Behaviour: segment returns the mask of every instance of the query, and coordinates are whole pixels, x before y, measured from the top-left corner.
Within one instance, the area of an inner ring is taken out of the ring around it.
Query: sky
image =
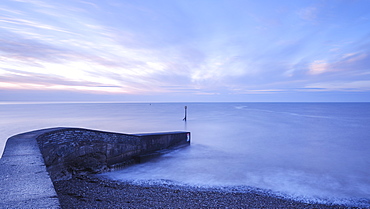
[[[62,0],[0,0],[0,102],[97,101],[132,102],[136,101],[151,102],[214,102],[370,102],[370,0],[257,0]]]

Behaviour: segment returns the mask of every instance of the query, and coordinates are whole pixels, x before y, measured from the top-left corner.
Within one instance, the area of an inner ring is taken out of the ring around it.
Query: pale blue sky
[[[370,0],[365,0],[307,0],[276,1],[232,0],[143,0],[139,1],[125,0],[2,0],[0,4],[0,102],[15,101],[205,101],[370,101]]]

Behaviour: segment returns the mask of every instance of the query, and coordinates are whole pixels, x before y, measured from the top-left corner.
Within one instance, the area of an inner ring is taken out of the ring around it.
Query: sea
[[[13,135],[33,130],[54,127],[76,127],[124,133],[139,133],[177,131],[191,131],[191,145],[163,155],[148,162],[103,174],[107,178],[123,181],[130,181],[138,183],[152,182],[210,188],[235,188],[248,190],[252,188],[269,193],[306,202],[315,202],[331,204],[342,204],[350,206],[370,207],[370,103],[27,103],[17,104],[1,103],[0,108],[0,155],[3,150],[7,139]],[[187,105],[187,120],[183,121],[185,107]]]

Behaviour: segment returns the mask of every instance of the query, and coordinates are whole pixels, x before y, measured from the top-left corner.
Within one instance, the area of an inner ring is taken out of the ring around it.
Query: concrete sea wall
[[[122,166],[137,162],[149,155],[155,155],[166,150],[170,150],[179,146],[185,146],[190,144],[190,132],[175,132],[140,134],[124,134],[92,130],[76,128],[51,128],[47,129],[39,130],[19,134],[9,138],[6,144],[3,156],[0,160],[0,208],[61,208],[52,182],[71,178],[74,174],[93,173],[98,173],[111,170],[118,166]]]
[[[159,133],[137,134],[124,134],[92,130],[76,128],[66,128],[45,133],[36,138],[47,168],[53,181],[71,178],[75,173],[99,173],[107,171],[119,166],[119,167],[138,162],[145,156],[151,155],[162,150],[172,148],[178,146],[190,144],[190,132],[173,132]]]
[[[0,208],[60,208],[59,201],[52,182],[48,173],[41,153],[35,138],[39,135],[44,133],[42,129],[37,131],[28,132],[11,137],[7,140],[3,155],[0,161]]]

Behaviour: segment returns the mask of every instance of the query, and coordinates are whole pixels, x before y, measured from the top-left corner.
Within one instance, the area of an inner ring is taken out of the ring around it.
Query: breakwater
[[[190,132],[173,132],[157,133],[135,134],[125,134],[93,130],[76,128],[52,128],[33,131],[16,135],[8,139],[6,144],[4,153],[0,161],[0,195],[3,199],[0,203],[0,208],[38,208],[41,206],[48,208],[60,208],[59,202],[52,182],[72,178],[74,174],[80,174],[99,173],[130,164],[141,161],[149,156],[155,156],[165,151],[181,146],[185,146],[190,144]]]
[[[108,171],[117,167],[121,167],[130,164],[140,162],[146,157],[158,154],[160,151],[178,146],[190,144],[190,132],[173,132],[157,133],[135,134],[125,134],[92,130],[76,128],[65,128],[45,133],[37,137],[37,140],[47,168],[53,181],[69,179],[76,173],[99,173]]]

